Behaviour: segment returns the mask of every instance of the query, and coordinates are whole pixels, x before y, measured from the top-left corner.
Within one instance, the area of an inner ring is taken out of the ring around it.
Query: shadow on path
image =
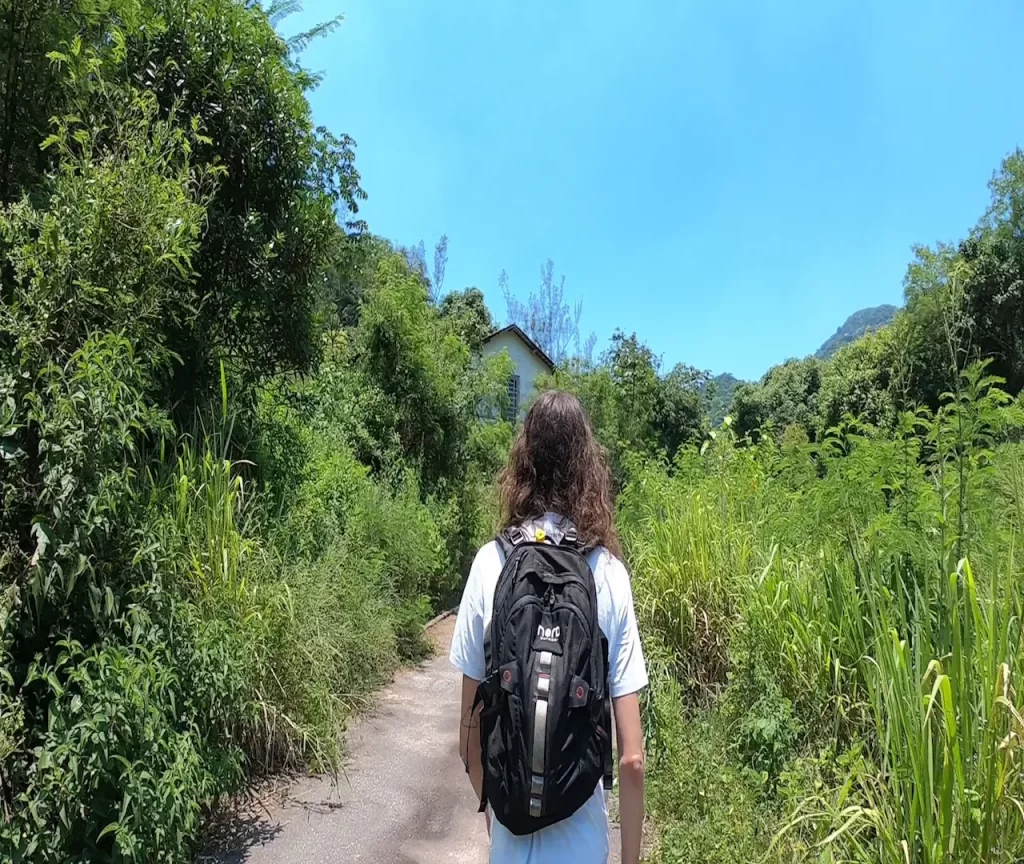
[[[219,813],[206,825],[205,832],[206,851],[197,857],[198,864],[211,864],[216,861],[225,864],[241,864],[250,860],[250,852],[253,848],[268,845],[280,834],[282,828],[268,812],[250,807],[244,810],[239,808]]]

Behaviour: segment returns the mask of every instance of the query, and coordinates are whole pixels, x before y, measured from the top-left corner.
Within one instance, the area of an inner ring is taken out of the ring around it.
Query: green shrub
[[[43,861],[181,861],[187,854],[199,824],[201,803],[226,787],[212,771],[229,763],[236,783],[241,774],[238,759],[210,752],[203,732],[187,705],[192,684],[159,639],[149,646],[140,641],[88,650],[69,641],[54,666],[45,672],[45,682],[52,692],[48,728],[37,752],[33,778],[20,799],[22,818],[6,828],[12,857]],[[142,633],[144,640],[156,634]]]
[[[729,729],[719,715],[684,712],[681,691],[667,682],[657,682],[654,687],[648,717],[652,715],[660,729],[659,740],[664,744],[649,755],[648,809],[657,826],[660,847],[655,860],[668,864],[756,862],[766,860],[774,826],[773,813],[763,805],[760,783],[732,760]]]

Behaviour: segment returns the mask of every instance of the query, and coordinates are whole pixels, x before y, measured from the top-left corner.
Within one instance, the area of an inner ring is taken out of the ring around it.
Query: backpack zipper
[[[495,661],[495,668],[497,668],[496,660],[500,655],[503,639],[503,634],[498,634],[496,625],[497,619],[498,605],[497,601],[499,598],[495,595],[495,601],[492,611],[492,619],[490,623],[492,646],[496,646],[497,650],[492,653],[492,661]],[[513,572],[503,596],[507,596],[510,590],[514,590],[515,585],[518,579],[520,569],[522,565],[523,556],[519,556],[515,564]],[[504,566],[507,566],[508,560],[507,558]],[[501,583],[501,579],[499,574],[499,586]]]
[[[513,604],[506,617],[506,621],[511,620],[516,611],[522,607],[533,605],[543,607],[541,602],[536,596],[528,596],[519,599]],[[502,652],[504,637],[504,633],[501,633],[497,651],[494,656],[495,660],[502,656]]]
[[[557,611],[561,609],[565,609],[572,613],[583,626],[586,632],[587,637],[592,640],[592,630],[588,623],[583,616],[574,605],[567,603],[560,603],[553,606],[551,611]]]

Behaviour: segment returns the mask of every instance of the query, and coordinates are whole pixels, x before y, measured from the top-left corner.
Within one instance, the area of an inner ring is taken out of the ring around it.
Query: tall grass
[[[951,650],[939,657],[931,649],[925,623],[890,621],[884,603],[870,602],[875,633],[889,634],[889,641],[880,638],[867,676],[880,755],[879,774],[865,785],[867,806],[859,816],[873,827],[878,836],[867,843],[855,836],[852,846],[864,860],[902,860],[909,854],[913,860],[926,862],[1010,860],[1022,850],[1020,745],[1015,682],[1020,652],[1019,597],[1010,585],[993,573],[987,598],[980,597],[970,566],[965,560],[960,571],[948,579],[947,619],[938,621],[945,637],[952,637]]]
[[[431,612],[429,593],[448,563],[431,513],[421,499],[414,475],[395,484],[378,484],[330,430],[304,430],[307,462],[288,490],[288,508],[276,507],[258,488],[251,462],[229,459],[232,426],[226,407],[219,423],[198,424],[194,435],[182,437],[175,452],[158,461],[149,476],[154,548],[159,550],[175,594],[184,599],[173,614],[190,616],[197,628],[219,632],[232,662],[222,670],[241,697],[225,736],[239,743],[250,771],[267,772],[300,765],[330,771],[337,763],[343,722],[402,661],[422,653],[421,625]]]
[[[650,465],[638,471],[620,499],[621,521],[632,566],[642,629],[655,657],[669,658],[659,672],[678,681],[675,710],[695,719],[709,711],[727,730],[729,761],[753,771],[776,823],[775,841],[760,848],[763,859],[924,864],[1010,862],[1024,859],[1024,783],[1020,692],[1024,579],[1016,550],[1021,538],[1024,462],[1018,446],[1005,443],[1022,425],[1019,414],[981,365],[967,369],[939,412],[906,414],[894,433],[882,433],[848,419],[817,445],[762,442],[741,450],[721,441],[671,467]],[[667,688],[660,687],[661,703],[648,720],[665,727]],[[680,860],[717,860],[700,842]],[[664,733],[651,738],[672,759]],[[679,766],[665,773],[682,790]]]
[[[672,673],[694,699],[705,702],[725,686],[727,669],[727,636],[732,629],[749,574],[758,559],[754,527],[763,521],[765,506],[755,495],[737,496],[734,488],[752,480],[743,469],[690,488],[669,477],[664,467],[656,464],[634,469],[632,481],[619,498],[619,521],[635,573],[638,613],[658,637],[658,647]]]

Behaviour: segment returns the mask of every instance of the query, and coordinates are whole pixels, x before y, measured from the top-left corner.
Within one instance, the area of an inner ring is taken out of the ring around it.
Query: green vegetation
[[[796,861],[913,864],[1020,861],[1024,855],[1024,708],[1019,687],[1024,658],[1024,576],[1019,551],[1024,531],[1024,412],[1019,400],[1021,354],[1006,322],[1019,314],[1022,267],[1022,156],[1010,156],[993,182],[993,206],[971,237],[955,249],[918,250],[907,276],[907,306],[890,325],[843,347],[829,360],[790,361],[736,392],[731,418],[702,444],[660,458],[626,455],[627,480],[619,499],[619,519],[634,576],[634,592],[654,679],[647,706],[653,814],[661,830],[660,859],[667,862]]]
[[[493,507],[489,481],[511,438],[506,424],[480,426],[477,409],[503,392],[507,361],[476,362],[486,309],[472,291],[435,306],[429,281],[357,219],[361,189],[351,140],[314,128],[304,93],[317,82],[297,65],[294,53],[314,32],[285,44],[271,26],[283,12],[228,0],[40,3],[0,3],[0,347],[0,859],[26,862],[189,861],[204,811],[254,774],[302,764],[330,770],[336,763],[343,720],[402,660],[421,653],[421,623],[457,590],[466,560],[490,529]]]
[[[825,360],[817,357],[789,361],[768,371],[761,381],[736,388],[731,411],[739,438],[756,438],[760,431],[772,429],[777,436],[796,423],[811,441],[820,441],[847,413],[887,431],[895,429],[900,408],[917,404],[937,410],[944,395],[958,388],[958,373],[973,360],[989,359],[991,373],[1005,379],[1004,389],[1013,396],[1024,388],[1024,236],[1021,226],[1021,201],[1024,194],[1024,154],[1017,150],[1006,159],[990,183],[991,205],[968,237],[958,244],[916,248],[904,282],[905,304],[886,325],[840,348]]]
[[[422,621],[457,594],[469,557],[492,527],[494,477],[512,440],[509,424],[478,422],[504,399],[508,361],[479,357],[493,319],[478,288],[442,294],[448,238],[439,240],[429,276],[424,246],[393,247],[361,222],[354,141],[314,127],[305,94],[318,82],[298,64],[296,51],[337,21],[285,43],[273,27],[295,4],[262,7],[233,0],[0,1],[0,557],[0,858],[17,862],[188,861],[205,812],[255,774],[292,766],[334,769],[344,720],[404,660],[420,655]],[[1024,587],[1018,549],[1024,529],[1024,154],[1012,154],[992,181],[992,206],[963,243],[916,250],[905,283],[905,306],[890,321],[850,319],[836,352],[779,365],[754,384],[677,365],[671,370],[634,334],[617,333],[596,361],[549,262],[526,303],[508,295],[509,312],[560,364],[545,385],[579,393],[616,472],[620,517],[653,675],[646,706],[654,810],[664,861],[1009,862],[1024,858],[1023,716],[1019,693]]]
[[[869,332],[873,332],[890,323],[897,312],[897,307],[887,304],[883,304],[878,306],[861,309],[851,314],[829,339],[825,341],[815,353],[815,357],[823,360],[829,358],[841,347],[855,341]]]
[[[627,476],[626,461],[638,454],[674,453],[684,445],[699,444],[708,429],[707,408],[709,395],[713,389],[708,387],[708,374],[679,363],[665,375],[661,371],[661,360],[634,333],[628,336],[617,330],[612,336],[611,345],[596,363],[577,357],[561,365],[552,376],[539,382],[540,389],[563,389],[576,393],[588,412],[595,435],[608,451],[613,471],[620,480]]]
[[[821,444],[765,440],[741,449],[725,435],[700,454],[681,454],[672,469],[652,463],[636,471],[620,500],[621,521],[634,571],[635,591],[657,684],[651,697],[656,813],[667,825],[665,860],[724,861],[738,842],[758,851],[748,860],[904,861],[903,841],[910,861],[1013,861],[1024,851],[1020,774],[1009,767],[1018,759],[1021,578],[1015,552],[1021,530],[1024,453],[1008,440],[1024,432],[1024,417],[978,365],[964,372],[962,389],[937,412],[907,413],[895,436],[849,422],[833,430]],[[719,788],[706,802],[713,825],[694,824],[690,810],[710,774],[729,777],[727,800]],[[693,767],[714,746],[714,766]]]
[[[707,386],[708,398],[708,416],[712,428],[717,428],[721,426],[731,407],[736,387],[744,382],[729,373],[722,373],[711,378]]]

